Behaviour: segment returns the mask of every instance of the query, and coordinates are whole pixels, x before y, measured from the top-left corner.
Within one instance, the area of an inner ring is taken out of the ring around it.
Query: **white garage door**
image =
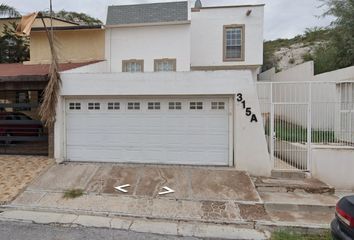
[[[131,163],[179,164],[194,165],[212,165],[225,166],[229,165],[229,124],[229,98],[178,98],[174,99],[161,97],[153,99],[118,99],[66,99],[66,158],[70,161],[85,161]]]

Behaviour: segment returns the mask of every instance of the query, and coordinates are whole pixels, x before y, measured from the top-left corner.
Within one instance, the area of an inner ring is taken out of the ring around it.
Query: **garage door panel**
[[[90,157],[88,158],[80,154],[75,154],[76,150],[71,152],[69,148],[69,153],[71,153],[72,158],[76,161],[84,161],[107,162],[134,163],[152,163],[161,164],[161,151],[154,151],[150,150],[146,152],[138,152],[125,150],[121,151],[119,155],[115,155],[116,151],[115,149],[104,149],[106,150],[98,149],[91,149],[87,151]],[[171,151],[166,154],[163,154],[165,160],[162,164],[174,164],[197,165],[204,165],[225,166],[225,162],[215,161],[215,159],[223,159],[229,157],[222,152],[207,152],[209,153],[195,151],[195,152],[182,153],[180,152],[171,152]]]
[[[151,134],[147,136],[138,132],[136,133],[133,132],[129,134],[124,133],[116,134],[107,132],[107,133],[100,132],[86,133],[76,133],[72,132],[72,137],[67,139],[67,145],[93,145],[91,146],[99,145],[105,145],[114,144],[118,146],[121,145],[125,145],[138,144],[142,145],[157,144],[165,145],[174,144],[182,144],[187,148],[189,144],[193,147],[199,146],[203,148],[211,147],[216,146],[223,146],[228,149],[228,145],[225,146],[225,135],[227,132],[224,134],[207,134],[203,133],[197,134],[189,134],[187,139],[183,133],[171,135],[173,134],[165,135],[155,135]]]
[[[174,100],[162,99],[153,101],[140,99],[134,100],[125,100],[79,99],[71,101],[81,102],[82,109],[69,109],[70,100],[67,100],[66,129],[66,156],[69,161],[88,161],[134,163],[179,164],[225,166],[229,164],[229,126],[228,99],[216,99],[215,101],[225,101],[225,108],[217,110],[211,108],[212,99],[205,98],[201,99],[192,99]],[[108,111],[107,104],[111,101],[120,101],[120,108],[113,111]],[[196,102],[203,102],[203,109],[188,109],[191,101]],[[160,109],[148,110],[148,101],[160,102]],[[92,110],[87,110],[88,102],[100,102],[100,109]],[[140,102],[140,109],[128,110],[127,102]],[[169,104],[171,102],[182,102],[182,109],[169,109]]]

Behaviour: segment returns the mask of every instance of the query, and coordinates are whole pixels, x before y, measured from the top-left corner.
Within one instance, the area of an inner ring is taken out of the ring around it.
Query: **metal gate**
[[[42,90],[21,91],[0,91],[0,154],[32,155],[48,155],[48,131],[39,119],[38,113],[39,111],[39,106],[41,99]]]
[[[327,82],[258,82],[257,87],[261,108],[270,157],[273,163],[273,169],[280,170],[311,171],[311,151],[313,146],[326,145],[354,146],[354,81],[349,81],[345,83]]]
[[[280,170],[298,170],[309,171],[310,147],[311,140],[307,137],[311,136],[308,131],[311,129],[307,120],[310,115],[308,112],[310,104],[306,103],[272,103],[274,111],[272,115],[273,127],[272,125],[269,132],[273,132],[273,138],[271,142],[272,148],[273,149],[272,160],[274,164],[274,168]],[[285,117],[292,113],[299,114],[299,117],[305,121],[302,125],[294,124]]]

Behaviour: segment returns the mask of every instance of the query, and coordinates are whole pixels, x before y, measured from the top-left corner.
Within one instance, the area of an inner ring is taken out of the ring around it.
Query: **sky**
[[[250,4],[258,4],[262,3],[266,4],[265,9],[265,26],[264,37],[267,41],[279,38],[290,38],[302,33],[308,28],[328,26],[333,19],[330,17],[323,18],[319,17],[325,10],[321,5],[320,0],[202,0],[203,6],[227,5]],[[175,0],[52,0],[54,10],[57,11],[64,9],[68,11],[72,11],[83,12],[100,19],[105,22],[106,7],[109,5],[130,4],[157,2],[169,2]],[[48,10],[49,8],[49,0],[0,0],[0,2],[14,7],[23,15],[30,12]],[[189,0],[193,3],[195,0]]]

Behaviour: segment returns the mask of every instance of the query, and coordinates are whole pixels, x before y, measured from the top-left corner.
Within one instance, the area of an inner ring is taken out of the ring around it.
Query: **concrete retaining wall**
[[[338,190],[354,190],[354,147],[320,146],[313,146],[312,153],[312,176],[334,187]]]

